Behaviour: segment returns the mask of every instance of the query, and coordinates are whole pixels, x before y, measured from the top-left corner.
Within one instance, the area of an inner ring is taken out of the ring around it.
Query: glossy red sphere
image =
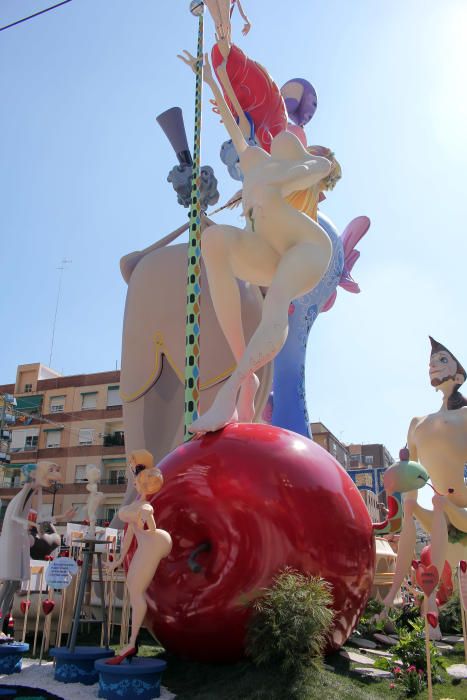
[[[231,424],[221,431],[196,439],[177,448],[160,463],[165,482],[162,490],[152,499],[157,526],[169,532],[173,539],[173,551],[160,565],[148,592],[149,602],[148,618],[151,631],[168,650],[191,659],[207,661],[235,661],[243,656],[246,624],[250,613],[248,604],[286,566],[324,577],[333,585],[335,624],[331,645],[335,649],[343,644],[357,623],[369,595],[374,573],[374,549],[371,521],[361,496],[349,476],[333,457],[311,440],[279,428],[257,424]],[[199,555],[192,554],[200,546]]]

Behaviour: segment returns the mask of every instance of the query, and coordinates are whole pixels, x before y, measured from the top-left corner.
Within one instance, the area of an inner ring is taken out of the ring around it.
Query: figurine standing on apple
[[[131,546],[136,544],[127,570],[126,583],[129,593],[132,612],[132,623],[131,634],[128,646],[121,650],[120,654],[107,660],[107,664],[118,665],[125,659],[131,660],[137,653],[138,649],[137,639],[147,611],[146,591],[154,576],[160,561],[169,554],[172,548],[172,541],[168,532],[157,529],[153,514],[154,510],[147,498],[160,490],[163,484],[162,472],[154,465],[153,457],[147,450],[138,450],[131,453],[128,465],[134,476],[134,483],[138,496],[132,503],[121,508],[118,515],[123,522],[127,523],[127,528],[122,545],[119,559],[106,565],[107,572],[112,572],[123,564]]]

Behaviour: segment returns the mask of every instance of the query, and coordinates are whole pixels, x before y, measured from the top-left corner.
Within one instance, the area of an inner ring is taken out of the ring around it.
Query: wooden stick
[[[24,643],[26,634],[28,617],[29,607],[30,606],[26,605],[26,609],[24,614],[24,618],[22,638],[22,643]],[[26,602],[29,601],[30,603],[31,582],[31,578],[33,567],[31,567],[30,570],[30,576],[27,587]]]
[[[63,588],[61,592],[61,603],[58,623],[57,625],[57,629],[55,646],[60,648],[61,644],[62,632],[64,616],[67,588]]]
[[[49,650],[49,641],[51,622],[51,618],[53,614],[52,610],[49,615],[45,615],[45,621],[43,633],[42,638],[40,654],[39,661],[39,665],[41,665],[43,657],[44,652]],[[53,592],[49,586],[48,591],[48,596],[49,600]]]
[[[459,565],[458,570],[458,586],[460,602],[460,606],[462,625],[463,636],[464,650],[465,661],[467,665],[467,613],[464,608],[462,592],[461,587],[461,570]]]
[[[40,613],[42,602],[43,585],[44,567],[38,567],[40,569],[39,586],[39,593],[37,603],[36,617],[34,637],[32,656],[34,657],[36,653],[37,640],[39,624]]]
[[[430,640],[429,637],[429,624],[427,615],[428,611],[428,598],[425,594],[424,608],[425,628],[425,645],[427,668],[428,696],[428,700],[433,700],[433,698],[431,668]]]

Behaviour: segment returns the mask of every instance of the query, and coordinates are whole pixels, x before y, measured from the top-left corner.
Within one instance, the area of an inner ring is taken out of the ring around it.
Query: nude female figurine
[[[386,608],[391,607],[404,578],[409,572],[416,540],[415,524],[412,516],[416,517],[427,532],[431,533],[431,559],[441,576],[447,555],[448,543],[463,542],[467,547],[467,487],[464,481],[464,466],[467,461],[467,401],[458,390],[467,377],[466,371],[448,349],[430,337],[432,347],[429,368],[429,374],[432,386],[443,393],[443,402],[439,411],[424,417],[416,417],[411,422],[408,435],[408,444],[411,460],[420,461],[428,473],[435,491],[432,501],[434,510],[423,509],[417,502],[417,491],[407,492],[404,501],[404,519],[398,549],[398,556],[393,584],[384,601]],[[437,614],[436,589],[428,599],[428,611]]]
[[[131,635],[128,646],[121,650],[120,654],[106,661],[109,665],[117,665],[126,658],[130,661],[138,652],[137,637],[147,612],[146,591],[154,576],[160,561],[169,554],[172,548],[172,541],[168,532],[156,528],[153,508],[147,500],[148,496],[157,493],[163,485],[162,473],[155,467],[152,455],[146,450],[138,450],[130,453],[129,466],[135,477],[134,482],[138,497],[130,504],[119,509],[118,517],[128,525],[122,545],[119,559],[106,565],[107,571],[111,572],[122,565],[135,538],[137,545],[126,574],[126,583],[129,593],[132,615]]]
[[[240,166],[244,176],[242,200],[246,229],[225,225],[214,225],[205,229],[202,239],[202,250],[214,307],[221,327],[237,363],[236,369],[220,390],[211,408],[189,427],[190,432],[200,433],[218,430],[230,422],[238,420],[250,422],[254,414],[254,398],[258,385],[255,371],[274,358],[284,344],[288,329],[288,311],[290,302],[311,290],[320,280],[328,267],[332,251],[330,239],[318,223],[288,203],[285,198],[295,192],[311,188],[327,177],[331,169],[331,162],[323,157],[310,155],[294,135],[285,130],[272,139],[270,154],[258,146],[249,146],[232,115],[213,77],[208,58],[206,54],[202,78],[211,88],[225,126],[240,156]],[[246,347],[242,325],[237,278],[268,289],[265,297],[261,322]],[[193,67],[197,60],[186,51],[180,58]]]
[[[90,539],[94,539],[95,534],[97,511],[98,509],[105,499],[105,494],[97,490],[100,479],[100,470],[95,464],[88,464],[86,467],[86,474],[87,482],[86,489],[89,493],[87,501],[87,510],[90,524],[87,536]]]

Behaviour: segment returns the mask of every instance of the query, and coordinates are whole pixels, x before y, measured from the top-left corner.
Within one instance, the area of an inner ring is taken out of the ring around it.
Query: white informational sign
[[[50,563],[45,574],[45,578],[48,586],[54,589],[63,589],[69,586],[73,577],[78,572],[78,566],[75,560],[69,557],[59,557]]]

